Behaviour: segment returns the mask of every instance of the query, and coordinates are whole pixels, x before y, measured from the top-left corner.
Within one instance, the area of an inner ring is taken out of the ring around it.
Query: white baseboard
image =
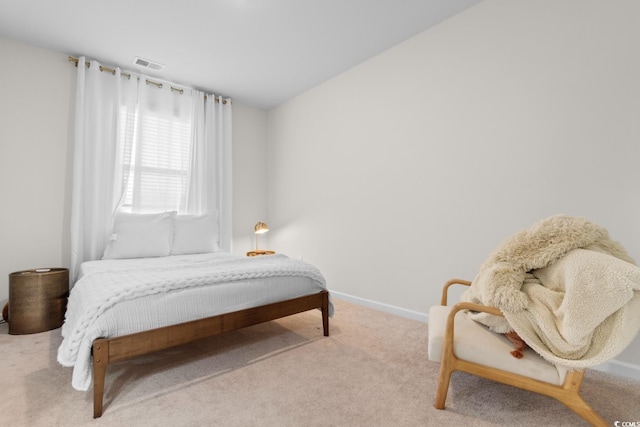
[[[620,361],[614,359],[599,365],[595,366],[590,369],[592,369],[600,371],[635,380],[640,380],[640,366],[638,365]]]
[[[420,321],[427,324],[428,318],[427,314],[390,305],[342,293],[330,290],[330,294],[336,298],[350,302],[359,305],[407,318]]]
[[[380,311],[419,321],[424,323],[428,323],[428,314],[402,308],[338,292],[334,291],[330,291],[331,295],[338,299],[344,300],[359,305],[374,309]],[[631,364],[626,362],[622,362],[614,359],[605,363],[592,367],[592,369],[608,373],[635,380],[640,380],[640,365]]]

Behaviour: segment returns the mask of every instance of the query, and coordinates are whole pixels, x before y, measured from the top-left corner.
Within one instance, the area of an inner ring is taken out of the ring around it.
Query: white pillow
[[[175,255],[205,253],[215,252],[219,250],[218,241],[218,230],[217,213],[210,213],[201,215],[177,215],[174,220],[174,229],[173,244],[171,254]]]
[[[157,214],[142,214],[120,213],[116,214],[111,235],[104,252],[103,259],[114,259],[170,256],[173,236],[173,222],[176,212],[165,212]]]

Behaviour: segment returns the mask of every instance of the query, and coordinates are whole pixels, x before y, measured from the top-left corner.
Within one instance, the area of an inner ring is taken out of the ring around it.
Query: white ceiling
[[[140,71],[146,74],[233,98],[245,104],[265,109],[273,107],[480,2],[480,0],[168,0],[0,0],[0,36],[59,51],[74,56],[84,55],[105,64],[136,71],[132,61],[137,56],[164,64],[166,68],[162,72]]]

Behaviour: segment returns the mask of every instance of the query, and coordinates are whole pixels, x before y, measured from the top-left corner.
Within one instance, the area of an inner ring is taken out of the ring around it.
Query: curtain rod
[[[111,68],[100,65],[99,70],[102,72],[108,72],[115,76],[116,70]],[[146,84],[150,84],[154,85],[159,88],[163,88],[163,83],[154,81],[153,80],[145,79]],[[79,62],[79,58],[68,56],[68,62],[74,62],[77,68]],[[180,88],[178,88],[171,86],[171,91],[174,91],[183,94],[184,90]],[[126,79],[131,79],[131,74],[125,72],[121,72],[121,76],[128,78]],[[222,100],[223,105],[226,105],[228,101],[225,99]],[[90,62],[86,62],[86,68],[90,67]],[[221,101],[217,98],[214,98],[215,102],[219,103]],[[207,99],[207,95],[205,94],[204,98]]]

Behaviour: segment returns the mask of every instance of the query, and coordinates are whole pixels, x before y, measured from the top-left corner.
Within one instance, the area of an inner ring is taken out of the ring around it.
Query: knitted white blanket
[[[499,308],[504,314],[505,318],[479,313],[470,313],[474,319],[501,333],[513,330],[534,350],[552,363],[572,368],[582,368],[602,363],[618,355],[634,338],[640,329],[640,271],[621,245],[611,240],[606,230],[584,219],[559,215],[546,219],[504,241],[483,264],[472,285],[462,296],[463,300]]]
[[[228,312],[229,307],[219,306],[220,302],[231,301],[244,308],[243,296],[247,295],[248,304],[262,305],[260,301],[274,302],[270,298],[288,299],[285,295],[301,296],[295,292],[311,293],[326,288],[325,280],[319,270],[310,264],[280,255],[257,257],[242,257],[225,253],[216,253],[138,260],[98,261],[102,264],[117,266],[115,270],[111,269],[95,268],[76,283],[70,295],[64,324],[62,328],[63,341],[58,350],[58,361],[61,365],[74,367],[72,383],[75,389],[84,390],[89,388],[91,371],[90,354],[93,339],[100,337],[113,337],[148,329],[140,326],[150,321],[154,328]],[[309,279],[312,284],[296,291],[296,281],[289,281],[279,290],[269,278],[292,278],[296,277]],[[185,294],[191,298],[184,302],[173,295]],[[152,319],[141,318],[140,313],[153,313]],[[171,306],[167,307],[166,296],[171,295]],[[250,286],[241,287],[235,283],[248,282]],[[261,284],[264,278],[267,286]]]

